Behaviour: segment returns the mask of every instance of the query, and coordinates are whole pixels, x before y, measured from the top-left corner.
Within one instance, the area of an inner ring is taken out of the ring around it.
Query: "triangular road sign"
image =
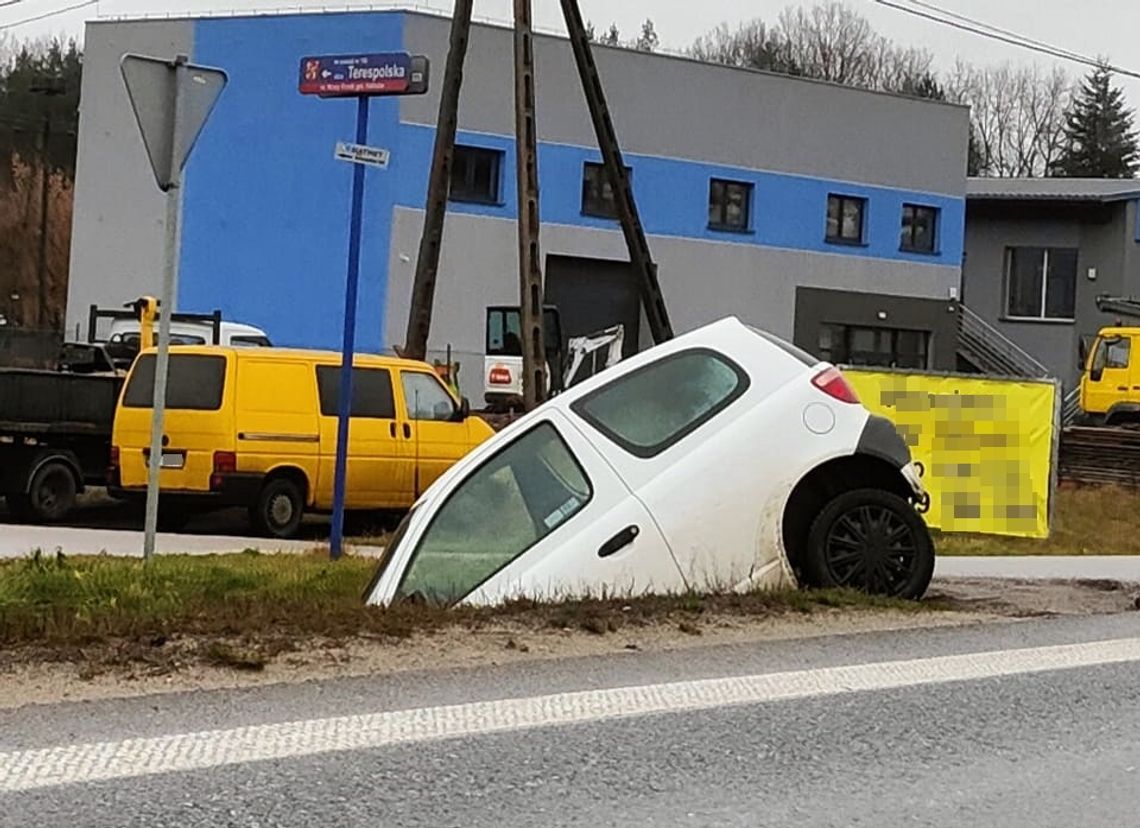
[[[165,192],[175,184],[200,132],[228,80],[224,70],[187,63],[185,55],[172,60],[126,53],[121,60],[121,70],[159,188]]]

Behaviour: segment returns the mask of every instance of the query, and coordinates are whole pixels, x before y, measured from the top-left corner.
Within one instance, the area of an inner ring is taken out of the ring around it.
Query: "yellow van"
[[[341,356],[337,353],[302,350],[189,346],[171,348],[160,482],[165,507],[184,514],[189,504],[248,507],[254,528],[266,535],[285,538],[296,534],[303,512],[332,509]],[[458,400],[425,362],[359,354],[355,357],[346,485],[347,510],[406,510],[425,489],[463,455],[494,433],[486,421],[470,415],[466,400]],[[146,490],[156,352],[151,348],[136,359],[121,394],[113,423],[111,489],[123,496],[140,495]]]

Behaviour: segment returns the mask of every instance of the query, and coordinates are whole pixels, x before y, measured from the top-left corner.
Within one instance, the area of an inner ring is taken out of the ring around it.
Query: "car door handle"
[[[390,425],[390,435],[393,439],[397,437],[397,433],[396,422],[392,422]]]
[[[412,436],[412,427],[407,423],[403,423],[403,431],[405,439],[410,439]]]
[[[639,534],[639,529],[635,524],[627,527],[601,546],[598,551],[599,558],[605,558],[613,555],[631,544]]]
[[[1127,391],[1129,387],[1125,386],[1117,386],[1117,390],[1122,391]]]

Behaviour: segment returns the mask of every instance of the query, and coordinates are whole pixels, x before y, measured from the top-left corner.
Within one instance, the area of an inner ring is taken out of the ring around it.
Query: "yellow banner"
[[[849,368],[843,370],[869,410],[891,419],[906,439],[914,459],[925,466],[924,483],[932,498],[929,512],[925,516],[929,526],[949,532],[970,532],[1048,538],[1057,387],[1052,381],[1016,381]]]

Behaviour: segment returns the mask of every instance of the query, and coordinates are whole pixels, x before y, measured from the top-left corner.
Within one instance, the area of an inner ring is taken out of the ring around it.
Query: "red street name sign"
[[[429,62],[425,56],[414,56],[407,53],[377,53],[372,54],[304,57],[300,64],[299,91],[303,94],[327,97],[401,95],[416,95],[426,93],[428,86]]]

